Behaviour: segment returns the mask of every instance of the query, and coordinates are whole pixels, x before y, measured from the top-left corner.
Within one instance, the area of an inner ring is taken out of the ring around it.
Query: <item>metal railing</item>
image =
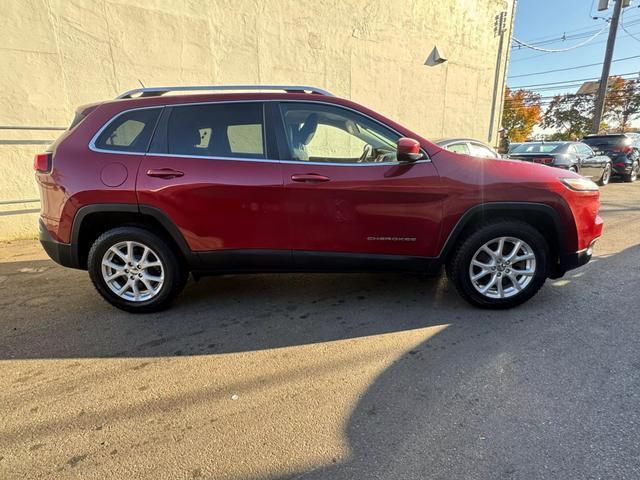
[[[0,125],[0,130],[27,131],[63,131],[67,129],[67,127],[48,126],[22,126],[4,125]],[[54,140],[50,139],[46,140],[42,139],[6,140],[0,140],[0,145],[49,145]]]

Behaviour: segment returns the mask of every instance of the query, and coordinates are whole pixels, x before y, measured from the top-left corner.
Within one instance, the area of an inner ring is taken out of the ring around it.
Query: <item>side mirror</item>
[[[419,160],[423,158],[423,154],[420,150],[421,147],[419,142],[411,138],[403,137],[398,139],[397,146],[397,160],[401,162],[413,162]]]

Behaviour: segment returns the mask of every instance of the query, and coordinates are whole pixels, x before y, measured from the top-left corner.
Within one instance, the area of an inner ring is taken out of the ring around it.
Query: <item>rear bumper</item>
[[[42,246],[50,258],[55,262],[63,266],[71,268],[81,268],[76,260],[76,256],[71,244],[66,244],[53,240],[41,219],[39,221],[39,239]]]
[[[626,164],[623,166],[617,165],[614,163],[612,168],[614,176],[615,175],[627,175],[631,173],[632,171],[632,163]]]

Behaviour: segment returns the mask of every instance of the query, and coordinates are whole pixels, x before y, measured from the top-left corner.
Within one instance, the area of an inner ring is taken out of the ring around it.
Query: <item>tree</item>
[[[553,97],[544,114],[541,125],[545,128],[553,128],[557,130],[555,135],[557,139],[571,140],[575,139],[579,139],[590,132],[593,117],[595,108],[592,95],[576,94],[567,94],[563,95],[557,95]]]
[[[508,87],[505,91],[504,107],[502,121],[502,125],[510,142],[524,142],[531,134],[535,125],[540,121],[541,116],[540,95],[530,91],[524,90],[517,90],[512,92]]]
[[[609,82],[606,104],[608,116],[608,119],[614,120],[619,130],[623,132],[629,129],[631,121],[640,115],[640,81],[632,79],[625,79],[621,77],[612,77]]]

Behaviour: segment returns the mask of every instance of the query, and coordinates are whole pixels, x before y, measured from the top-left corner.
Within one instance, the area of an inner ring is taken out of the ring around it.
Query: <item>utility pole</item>
[[[610,25],[604,61],[597,96],[595,103],[595,109],[592,130],[592,134],[597,134],[599,130],[604,110],[606,99],[606,95],[608,87],[608,81],[617,32],[620,16],[623,4],[623,0],[615,0],[614,10]]]

